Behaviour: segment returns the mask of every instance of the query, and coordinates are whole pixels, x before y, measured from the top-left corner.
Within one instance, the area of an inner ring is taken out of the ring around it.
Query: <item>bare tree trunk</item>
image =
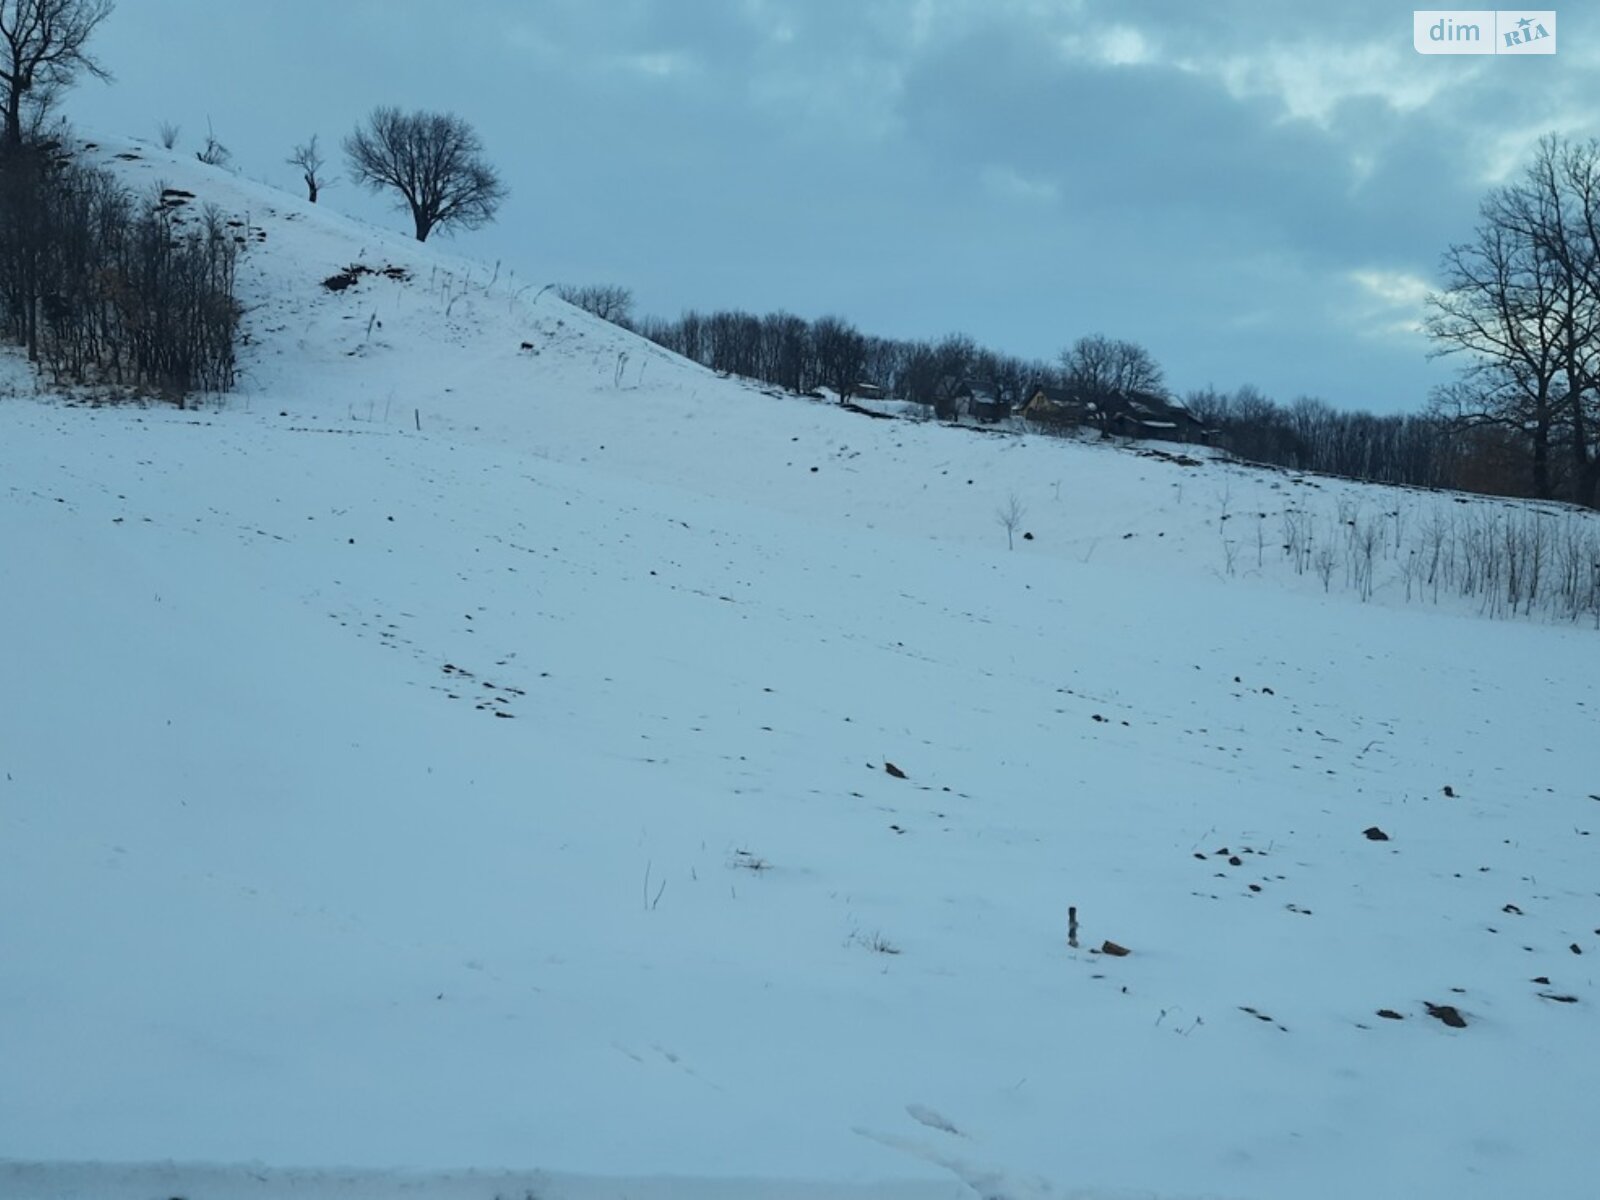
[[[1550,424],[1547,418],[1541,418],[1536,425],[1532,435],[1532,465],[1533,487],[1536,498],[1543,500],[1552,498],[1549,469]]]
[[[1575,398],[1572,406],[1571,425],[1571,443],[1573,463],[1573,501],[1585,507],[1595,508],[1600,497],[1600,462],[1589,445],[1588,430],[1585,413],[1580,399]]]

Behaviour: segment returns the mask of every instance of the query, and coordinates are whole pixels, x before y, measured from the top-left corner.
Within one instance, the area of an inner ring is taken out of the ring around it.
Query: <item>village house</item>
[[[992,383],[967,382],[968,403],[967,412],[980,422],[991,424],[1000,422],[1011,416],[1011,405],[1001,389]]]
[[[1012,405],[1004,392],[997,384],[947,375],[936,388],[934,398],[935,415],[942,420],[958,420],[965,415],[987,424],[994,424],[1011,417]]]
[[[1085,399],[1077,390],[1036,383],[1029,390],[1021,411],[1026,420],[1044,427],[1057,429],[1083,427],[1098,430],[1105,434],[1138,439],[1172,441],[1190,444],[1203,444],[1209,441],[1209,434],[1202,423],[1181,403],[1152,393],[1138,392],[1106,396],[1096,400]]]
[[[1111,433],[1131,438],[1178,442],[1188,444],[1204,444],[1210,440],[1203,423],[1180,402],[1150,393],[1132,392],[1107,402],[1106,430]]]
[[[1026,392],[1020,411],[1025,420],[1049,427],[1064,428],[1087,426],[1098,427],[1099,409],[1092,401],[1085,401],[1076,391],[1043,384],[1033,384]]]

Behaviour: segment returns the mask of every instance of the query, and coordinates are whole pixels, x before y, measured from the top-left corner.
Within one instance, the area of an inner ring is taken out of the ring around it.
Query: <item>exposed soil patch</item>
[[[363,276],[378,275],[399,282],[408,281],[411,277],[410,272],[400,266],[390,265],[379,268],[368,267],[364,264],[356,263],[346,267],[341,271],[323,280],[321,285],[331,292],[341,292],[355,285]]]

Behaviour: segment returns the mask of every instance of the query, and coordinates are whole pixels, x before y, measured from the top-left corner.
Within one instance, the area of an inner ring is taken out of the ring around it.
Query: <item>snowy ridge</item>
[[[0,1140],[0,1195],[348,1200],[699,1197],[1270,1198],[1579,1196],[1597,1169],[1588,1113],[1600,924],[1594,629],[1584,622],[1484,619],[1473,601],[1408,602],[1394,561],[1366,601],[1293,566],[1265,536],[1301,496],[1420,527],[1431,507],[1531,510],[1114,450],[877,420],[721,379],[567,307],[517,273],[472,264],[139,144],[101,144],[118,169],[218,204],[254,238],[241,268],[250,340],[240,394],[201,410],[73,407],[31,391],[11,362],[0,410],[0,676],[0,913]],[[1013,553],[993,511],[1012,490],[1029,510]],[[370,270],[339,292],[322,282],[356,263]]]

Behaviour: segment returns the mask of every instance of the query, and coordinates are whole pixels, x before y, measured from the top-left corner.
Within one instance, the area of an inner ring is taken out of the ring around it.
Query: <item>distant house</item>
[[[1095,402],[1084,400],[1076,391],[1042,384],[1033,384],[1027,390],[1020,410],[1025,420],[1046,426],[1066,428],[1098,424],[1101,413]]]
[[[1130,438],[1169,441],[1190,444],[1204,444],[1210,439],[1203,423],[1179,402],[1152,393],[1132,392],[1107,400],[1106,431]]]
[[[992,424],[1008,418],[1011,414],[1011,405],[1001,389],[993,383],[981,383],[969,380],[966,384],[968,399],[968,413],[981,422]]]
[[[999,386],[993,383],[947,375],[935,388],[934,399],[935,414],[939,419],[955,421],[967,415],[988,425],[1008,419],[1012,411],[1010,400]]]
[[[955,421],[966,413],[971,394],[970,388],[965,380],[954,376],[944,376],[935,386],[933,396],[933,406],[936,417],[941,420]]]
[[[1104,396],[1094,400],[1087,399],[1075,390],[1037,384],[1030,388],[1022,413],[1026,420],[1043,426],[1059,428],[1092,427],[1108,434],[1131,438],[1201,444],[1209,442],[1209,433],[1202,422],[1180,403],[1152,393],[1134,392]]]
[[[887,394],[886,389],[879,385],[867,382],[860,382],[855,386],[854,394],[856,398],[867,400],[881,400],[886,398]]]

